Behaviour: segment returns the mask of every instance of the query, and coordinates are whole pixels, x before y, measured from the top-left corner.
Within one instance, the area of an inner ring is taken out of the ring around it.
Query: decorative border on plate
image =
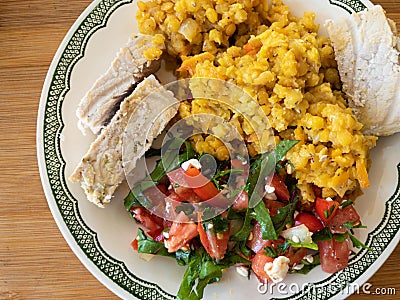
[[[344,9],[349,13],[352,14],[350,13],[356,12],[356,13],[366,9],[366,7],[361,1],[357,0],[329,0],[329,2],[330,4],[335,5]]]
[[[132,3],[133,0],[104,0],[99,2],[80,24],[66,45],[56,66],[48,92],[45,106],[43,130],[44,157],[49,184],[61,216],[76,242],[88,259],[105,275],[116,284],[138,298],[143,299],[174,299],[174,296],[164,291],[156,284],[145,281],[132,274],[126,267],[124,263],[115,259],[105,252],[98,241],[97,234],[86,225],[80,214],[77,203],[69,191],[65,181],[64,174],[65,162],[60,151],[60,135],[64,126],[61,116],[61,110],[64,98],[70,88],[69,83],[71,73],[74,66],[83,56],[89,38],[99,29],[105,27],[110,15],[118,8],[126,4]],[[400,227],[400,198],[399,194],[400,182],[400,177],[395,194],[387,201],[384,218],[374,231],[369,234],[366,244],[373,248],[373,251],[360,251],[352,259],[348,268],[322,281],[309,286],[298,294],[285,299],[324,299],[329,298],[337,294],[352,282],[361,276],[382,253],[385,248],[393,239]],[[364,4],[357,0],[330,0],[330,4],[339,6],[347,10],[359,11],[365,8]],[[400,173],[400,163],[398,169]]]
[[[75,65],[83,56],[89,38],[98,30],[106,26],[108,19],[115,10],[126,4],[132,3],[132,0],[104,0],[99,2],[80,24],[68,42],[58,62],[53,75],[47,96],[44,115],[43,135],[44,147],[44,156],[49,184],[61,216],[76,242],[88,259],[105,275],[116,284],[140,299],[174,299],[174,296],[164,291],[156,284],[140,279],[129,271],[123,262],[116,260],[104,251],[100,244],[96,233],[86,225],[80,214],[77,201],[71,194],[65,182],[64,174],[65,164],[60,148],[60,135],[64,126],[61,111],[64,98],[70,88],[69,83],[72,70]]]

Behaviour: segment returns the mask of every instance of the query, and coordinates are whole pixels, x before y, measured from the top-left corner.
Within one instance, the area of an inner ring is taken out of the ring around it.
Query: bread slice
[[[136,165],[137,160],[141,158],[150,147],[153,141],[163,130],[177,112],[179,103],[171,91],[166,90],[152,74],[141,82],[133,92],[122,102],[119,110],[106,127],[102,130],[70,177],[71,181],[80,183],[89,201],[101,207],[110,202],[113,194],[117,187],[125,178],[125,171],[130,172]],[[123,150],[128,152],[124,157],[124,165],[122,160]]]
[[[400,131],[400,90],[399,39],[396,35],[395,23],[387,18],[382,6],[376,5],[361,12],[354,14],[350,17],[337,20],[328,20],[325,25],[333,45],[343,88],[348,97],[349,103],[360,121],[364,124],[363,133],[380,136],[390,135]]]

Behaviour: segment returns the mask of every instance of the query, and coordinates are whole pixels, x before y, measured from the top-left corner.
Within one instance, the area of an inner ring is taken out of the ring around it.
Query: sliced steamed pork
[[[160,35],[153,36],[140,34],[131,36],[126,46],[120,49],[110,67],[94,84],[82,99],[76,112],[78,119],[78,126],[85,135],[87,127],[96,134],[108,123],[118,109],[122,100],[133,91],[137,84],[145,77],[157,71],[160,66],[160,57],[164,48],[164,38]]]
[[[176,113],[179,105],[173,93],[163,88],[155,76],[151,75],[140,82],[134,92],[121,103],[120,108],[107,126],[103,129],[82,159],[69,179],[74,182],[80,182],[88,200],[101,207],[110,201],[115,190],[125,177],[124,166],[122,162],[123,140],[127,143],[123,148],[128,150],[129,171],[136,166],[136,162],[150,147],[153,141],[162,131]]]
[[[379,136],[389,135],[400,131],[400,90],[399,39],[396,34],[396,28],[394,22],[386,18],[385,12],[381,6],[376,5],[366,10],[350,16],[352,17],[338,20],[327,20],[326,25],[329,36],[333,44],[340,75],[343,84],[343,88],[349,99],[349,103],[364,126],[364,133]]]

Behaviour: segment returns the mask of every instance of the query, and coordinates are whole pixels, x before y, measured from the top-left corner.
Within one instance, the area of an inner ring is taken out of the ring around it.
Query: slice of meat
[[[133,93],[122,102],[120,109],[92,144],[86,154],[69,179],[74,182],[80,182],[87,196],[88,200],[101,207],[110,201],[115,189],[125,179],[124,171],[128,172],[136,166],[136,162],[150,147],[153,141],[161,132],[176,113],[179,104],[172,92],[165,90],[154,76],[150,75],[139,84]],[[122,158],[123,147],[130,150],[124,158],[127,163],[123,165]]]
[[[385,12],[381,6],[376,5],[361,12],[352,15],[348,18],[326,21],[326,27],[334,48],[343,88],[349,99],[349,104],[356,114],[360,122],[364,123],[363,132],[367,134],[382,136],[389,135],[400,131],[400,92],[399,39],[396,35],[396,31],[392,21],[386,18]]]
[[[95,135],[109,122],[118,109],[122,100],[132,92],[137,84],[145,77],[157,71],[160,66],[160,60],[155,57],[151,57],[152,61],[147,59],[145,53],[151,49],[159,49],[160,55],[164,47],[164,39],[158,35],[154,36],[146,35],[132,35],[129,40],[126,46],[120,49],[108,70],[100,77],[97,80],[81,101],[76,112],[78,119],[78,126],[84,135],[88,127]]]

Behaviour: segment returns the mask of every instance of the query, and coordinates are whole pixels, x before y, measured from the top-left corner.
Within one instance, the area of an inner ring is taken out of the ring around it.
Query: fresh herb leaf
[[[203,226],[206,231],[208,230],[208,225],[211,224],[212,224],[212,228],[215,233],[223,233],[227,231],[229,227],[229,221],[225,218],[224,218],[220,215],[217,216],[203,223]]]
[[[353,204],[353,201],[349,200],[347,200],[343,202],[339,205],[343,208],[345,207]]]
[[[231,240],[236,241],[246,241],[248,238],[253,228],[253,226],[251,223],[251,222],[254,218],[254,213],[252,209],[248,208],[246,211],[244,220],[243,224],[241,228],[238,232],[231,236]]]
[[[335,209],[335,205],[331,205],[329,208],[323,211],[325,219],[327,219],[331,216]]]
[[[309,243],[296,243],[291,240],[288,240],[288,241],[293,247],[300,248],[302,247],[314,250],[318,250],[318,246],[315,242]]]
[[[345,234],[334,234],[333,237],[335,240],[335,241],[340,242],[344,242],[346,239],[348,235],[346,234],[348,233],[343,233]]]
[[[272,258],[274,258],[278,257],[278,250],[275,248],[267,246],[267,247],[264,248],[264,253],[268,256]]]
[[[329,228],[327,227],[326,227],[321,230],[314,234],[313,234],[312,238],[315,243],[319,243],[317,242],[327,240],[332,240],[332,235]]]
[[[242,220],[243,218],[243,216],[238,212],[231,207],[228,210],[227,219],[230,220]]]
[[[190,250],[186,251],[180,249],[175,252],[175,254],[176,260],[178,264],[178,265],[183,266],[188,264],[190,260],[191,251]]]
[[[198,300],[203,297],[205,287],[210,283],[216,282],[220,280],[222,276],[222,270],[239,263],[249,265],[250,261],[238,255],[230,253],[227,253],[224,258],[220,262],[213,261],[209,255],[205,252],[202,247],[195,252],[191,258],[187,269],[185,273],[177,295],[177,299],[182,299]]]
[[[287,241],[286,241],[283,243],[278,245],[277,248],[280,252],[280,253],[284,253],[285,252],[289,249],[290,245],[291,244]]]
[[[231,201],[235,200],[235,198],[238,194],[244,190],[247,192],[246,190],[248,186],[248,184],[245,185],[237,188],[231,192],[229,192],[229,198]]]
[[[259,155],[257,159],[251,164],[250,169],[248,180],[248,185],[249,207],[253,208],[261,202],[264,191],[265,182],[265,178],[274,170],[275,165],[275,161],[274,152],[269,152],[271,153]]]
[[[277,232],[281,232],[277,230],[276,231],[275,227],[268,210],[265,205],[263,201],[261,201],[254,207],[255,217],[260,226],[262,234],[262,239],[269,240],[275,240],[279,237],[278,236]]]
[[[126,210],[128,211],[130,210],[132,206],[138,207],[142,206],[142,205],[134,195],[130,192],[124,200],[124,205]]]
[[[245,257],[249,257],[251,255],[251,251],[246,245],[246,241],[240,241],[236,243],[235,248],[235,252],[240,254],[240,253],[244,255]]]
[[[234,265],[238,264],[249,265],[251,264],[251,261],[239,255],[229,252],[227,253],[226,253],[223,259],[217,263],[217,265],[222,267],[223,268],[227,268]]]
[[[366,250],[372,251],[372,249],[364,244],[360,241],[353,235],[349,233],[348,234],[348,235],[350,238],[354,247],[359,248],[368,249]]]
[[[203,221],[205,221],[211,219],[215,216],[215,208],[211,207],[207,207],[203,209],[202,217],[201,217]]]
[[[183,300],[190,299],[197,300],[202,298],[203,294],[201,291],[200,295],[197,290],[194,288],[199,278],[202,265],[203,256],[204,250],[201,248],[195,252],[195,253],[191,258],[187,268],[185,272],[177,295],[177,299]],[[204,286],[203,289],[204,291]]]
[[[283,159],[287,152],[299,142],[298,140],[283,140],[285,141],[280,141],[276,147],[275,152],[276,152],[275,157],[276,155],[276,162],[277,162]]]
[[[184,205],[179,205],[175,207],[175,212],[178,214],[183,211],[185,214],[185,215],[189,216],[193,214],[194,210],[194,207],[190,205],[186,205],[182,204]]]
[[[285,254],[285,253],[289,248],[291,244],[289,241],[285,241],[285,242],[276,246],[276,248],[272,247],[265,247],[264,249],[267,255],[272,258],[276,258],[277,257]]]
[[[272,217],[272,221],[275,229],[277,233],[279,233],[285,228],[287,224],[291,224],[293,223],[294,213],[295,212],[297,203],[299,198],[295,197],[294,201],[283,207],[280,207],[276,215]]]
[[[242,168],[233,168],[235,169],[230,169],[221,171],[217,173],[213,176],[212,180],[217,180],[221,177],[225,176],[229,174],[234,174],[241,173],[245,170]]]
[[[341,225],[341,227],[349,229],[360,228],[367,228],[367,226],[364,226],[360,223],[362,222],[356,221],[349,221]]]
[[[313,269],[317,266],[320,265],[320,259],[319,254],[315,254],[317,255],[313,256],[313,262],[311,263],[304,259],[300,262],[300,263],[304,265],[300,270],[291,270],[290,273],[307,274]]]
[[[142,192],[151,187],[156,186],[161,179],[170,171],[178,167],[181,163],[197,156],[196,152],[194,150],[191,146],[190,143],[179,138],[170,141],[163,146],[167,149],[164,151],[162,151],[162,158],[158,162],[154,170],[138,184],[136,184],[125,199],[123,204],[128,212],[133,205],[142,206],[149,208],[153,206],[145,197]],[[185,144],[185,151],[176,157],[177,150],[178,146],[180,148],[182,144]]]
[[[167,252],[169,251],[165,248],[164,243],[155,241],[151,238],[146,235],[143,230],[139,228],[138,231],[137,235],[138,245],[138,252],[141,253],[153,254],[172,257],[175,255]]]
[[[298,141],[287,140],[283,141],[280,141],[274,150],[268,153],[260,154],[252,158],[250,165],[250,168],[248,180],[249,207],[253,208],[262,200],[262,196],[264,192],[265,179],[275,168],[277,162],[282,159],[287,152],[295,145],[299,142]]]

